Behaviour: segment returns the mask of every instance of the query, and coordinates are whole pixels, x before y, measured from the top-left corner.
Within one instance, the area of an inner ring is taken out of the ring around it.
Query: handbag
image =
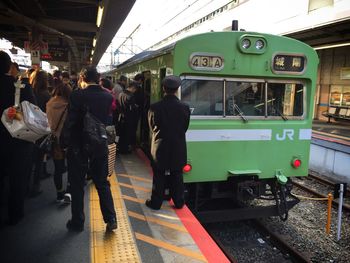
[[[1,121],[8,131],[13,138],[15,138],[31,142],[34,142],[44,136],[51,132],[48,122],[46,114],[40,110],[40,108],[33,104],[27,101],[22,101],[20,104],[20,89],[25,86],[19,80],[15,84],[15,99],[14,106],[8,108],[4,110],[1,117]],[[14,118],[9,118],[9,111],[11,112],[15,110],[16,112]]]
[[[49,134],[41,141],[39,145],[39,149],[46,153],[51,153],[51,152],[53,148],[53,144],[57,141],[57,137],[52,133],[56,131],[59,127],[65,113],[67,109],[67,107],[66,106],[63,112],[62,112],[56,127],[54,130],[51,130],[50,134]]]

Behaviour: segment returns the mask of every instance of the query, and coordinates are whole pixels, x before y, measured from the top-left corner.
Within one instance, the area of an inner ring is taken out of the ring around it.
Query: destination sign
[[[305,68],[305,57],[301,55],[292,55],[282,54],[278,54],[273,57],[273,71],[277,72],[290,73],[298,74],[302,74]]]
[[[214,54],[204,53],[193,53],[190,58],[190,67],[195,70],[217,71],[220,71],[224,66],[224,60],[222,56]]]

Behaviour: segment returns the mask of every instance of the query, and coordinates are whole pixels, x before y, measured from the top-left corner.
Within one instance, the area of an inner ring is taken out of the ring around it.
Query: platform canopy
[[[306,43],[313,47],[334,46],[348,44],[350,43],[350,19],[346,19],[342,21],[337,21],[330,23],[309,28],[305,28],[304,30],[299,30],[299,31],[286,34],[286,36],[294,38]]]
[[[56,60],[61,66],[64,59],[72,70],[78,71],[85,65],[90,64],[97,65],[99,61],[134,4],[136,0],[103,0],[99,1],[95,0],[2,0],[0,3],[0,37],[9,40],[16,46],[32,50],[39,49],[42,55],[47,52],[47,57],[42,57],[43,60],[47,60],[54,64]]]

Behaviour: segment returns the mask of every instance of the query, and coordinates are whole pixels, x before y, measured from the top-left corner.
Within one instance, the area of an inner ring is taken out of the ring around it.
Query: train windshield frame
[[[219,119],[223,118],[242,119],[275,119],[279,120],[300,119],[305,119],[306,113],[306,87],[305,83],[299,79],[284,79],[238,78],[203,77],[195,76],[182,76],[181,91],[178,93],[181,100],[190,106],[192,119]]]

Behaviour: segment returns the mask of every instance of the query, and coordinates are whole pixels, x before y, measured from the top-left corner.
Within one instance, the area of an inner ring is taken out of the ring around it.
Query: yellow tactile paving
[[[119,186],[116,177],[113,175],[110,179],[112,193],[117,215],[118,229],[111,233],[105,231],[106,227],[102,217],[99,204],[97,191],[92,184],[90,188],[90,204],[91,226],[91,253],[92,263],[105,263],[114,262],[137,263],[141,261],[128,218],[121,195]]]

